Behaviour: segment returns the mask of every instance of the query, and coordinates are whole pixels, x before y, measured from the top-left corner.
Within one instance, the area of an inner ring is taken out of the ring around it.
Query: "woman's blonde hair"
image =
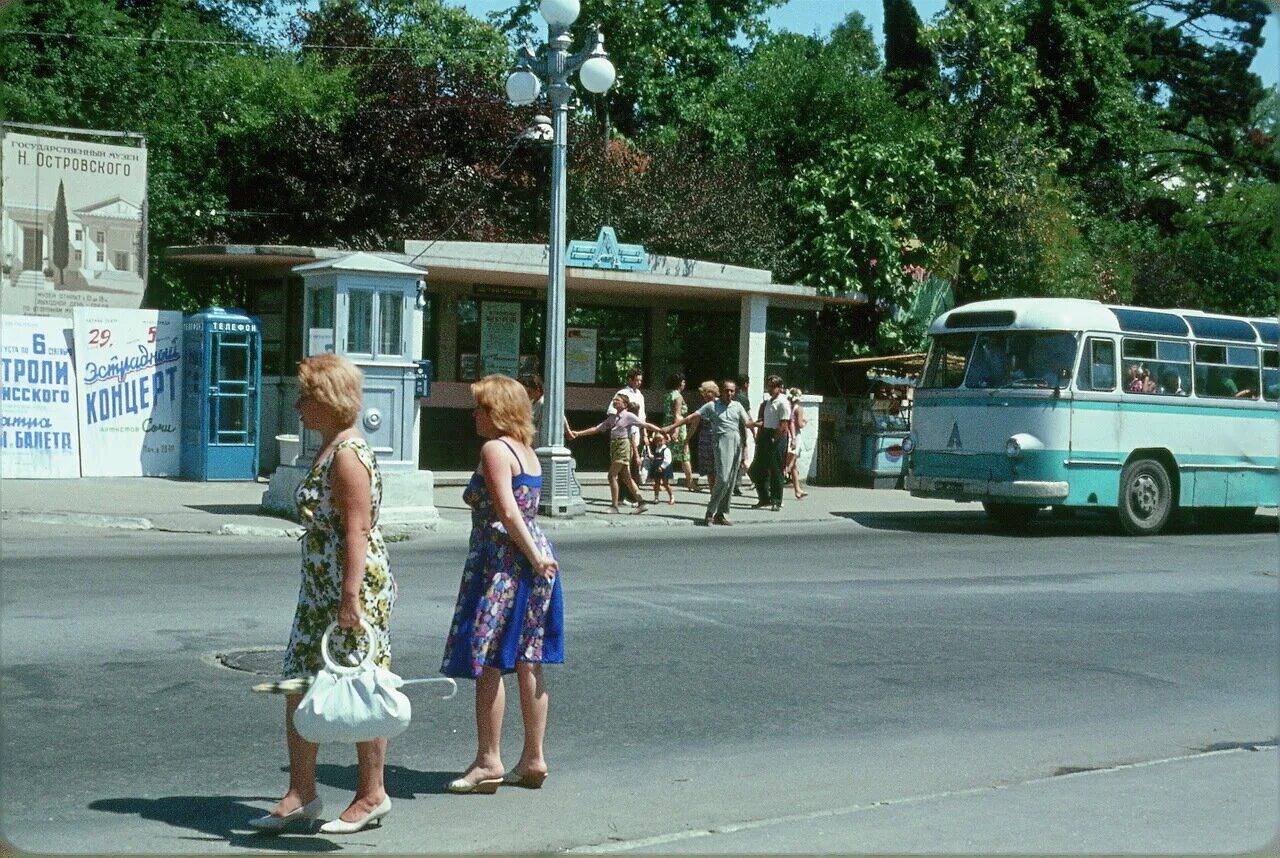
[[[318,403],[330,411],[346,426],[354,424],[361,410],[363,377],[361,371],[347,358],[328,352],[306,358],[299,362],[297,372],[300,393]]]
[[[708,380],[701,383],[698,389],[701,394],[710,394],[714,396],[719,396],[719,385],[714,381]]]
[[[486,412],[498,431],[528,445],[532,443],[534,435],[530,397],[525,387],[514,379],[501,375],[491,374],[471,384],[471,392],[478,405]]]

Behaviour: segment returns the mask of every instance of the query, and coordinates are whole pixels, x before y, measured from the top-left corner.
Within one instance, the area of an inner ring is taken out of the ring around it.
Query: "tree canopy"
[[[610,93],[576,100],[570,150],[571,232],[588,238],[605,222],[656,252],[773,269],[776,280],[867,295],[868,305],[823,317],[823,345],[834,357],[860,350],[915,347],[921,333],[910,309],[934,305],[940,281],[949,281],[957,300],[1016,295],[1067,295],[1258,314],[1280,310],[1280,243],[1274,215],[1280,202],[1280,98],[1248,70],[1260,47],[1268,7],[1260,0],[954,0],[931,21],[922,21],[910,0],[886,0],[883,49],[861,15],[853,14],[825,34],[772,33],[765,17],[781,0],[584,0],[574,47],[598,24],[619,77]],[[200,282],[164,264],[165,246],[211,242],[278,242],[384,248],[410,238],[545,241],[547,154],[520,136],[542,105],[515,109],[504,102],[502,81],[524,36],[542,42],[535,0],[518,0],[486,21],[442,0],[46,0],[0,7],[0,115],[18,121],[143,132],[148,138],[151,243],[149,305],[189,308],[218,299],[219,281]]]

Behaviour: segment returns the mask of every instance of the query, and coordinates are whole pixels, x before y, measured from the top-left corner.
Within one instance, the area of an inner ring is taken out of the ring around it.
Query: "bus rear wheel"
[[[1156,535],[1163,531],[1169,521],[1174,508],[1171,482],[1168,473],[1161,463],[1153,459],[1138,459],[1127,464],[1121,474],[1118,511],[1122,527],[1130,535]]]
[[[1039,507],[1034,505],[990,502],[983,502],[983,508],[988,517],[1000,527],[1008,529],[1015,529],[1023,527],[1030,523],[1039,511]]]

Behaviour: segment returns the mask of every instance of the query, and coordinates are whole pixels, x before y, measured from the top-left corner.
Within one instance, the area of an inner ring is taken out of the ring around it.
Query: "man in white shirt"
[[[637,367],[629,370],[627,384],[614,395],[625,395],[630,402],[638,405],[639,409],[638,415],[642,421],[647,419],[644,396],[640,389],[643,382],[643,371]],[[607,413],[613,414],[616,410],[611,400]]]
[[[784,393],[785,386],[782,378],[772,374],[766,381],[768,396],[762,419],[758,424],[761,429],[753,465],[753,476],[759,499],[756,508],[768,507],[774,511],[781,511],[783,481],[782,472],[791,429],[791,405]]]

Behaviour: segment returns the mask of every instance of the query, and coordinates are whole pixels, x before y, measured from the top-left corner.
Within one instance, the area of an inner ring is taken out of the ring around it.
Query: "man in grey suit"
[[[738,471],[742,464],[745,441],[750,420],[746,411],[735,398],[737,387],[734,379],[725,379],[720,389],[719,398],[706,403],[702,407],[664,428],[664,432],[670,433],[680,426],[694,420],[704,422],[703,431],[711,431],[716,442],[714,463],[716,475],[716,482],[708,504],[703,525],[714,524],[728,526],[732,524],[727,515]]]

